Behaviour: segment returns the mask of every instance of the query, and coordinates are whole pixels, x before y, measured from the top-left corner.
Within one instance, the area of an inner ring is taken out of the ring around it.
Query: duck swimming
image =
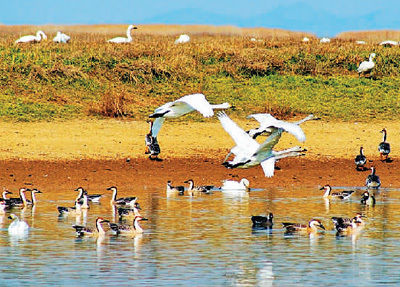
[[[74,190],[79,192],[77,197],[76,200],[77,201],[81,200],[83,199],[83,195],[85,195],[87,196],[87,200],[94,203],[99,203],[102,196],[102,194],[93,194],[89,195],[85,189],[81,187],[79,187]]]
[[[225,180],[224,179],[223,184],[221,187],[221,191],[239,190],[240,191],[250,191],[250,189],[249,184],[250,186],[249,180],[245,179],[247,178],[242,178],[239,182],[232,180]]]
[[[185,190],[184,186],[173,186],[171,185],[171,181],[169,181],[171,180],[167,181],[167,194],[176,193],[179,195],[184,195],[184,188]]]
[[[321,229],[325,230],[325,228],[322,224],[320,220],[316,219],[313,219],[309,221],[308,225],[301,224],[295,223],[282,223],[284,228],[286,228],[286,232],[289,233],[299,232],[302,233],[308,233],[308,234],[312,233],[316,233],[318,232],[318,228],[323,228]]]
[[[113,234],[115,235],[126,236],[132,236],[132,237],[138,234],[142,234],[143,230],[139,223],[141,221],[147,221],[148,219],[141,216],[135,216],[134,220],[133,221],[133,226],[123,225],[119,225],[115,223],[110,223],[110,230],[111,228]]]
[[[95,237],[104,236],[106,233],[102,225],[104,223],[109,223],[109,221],[104,219],[100,217],[96,218],[95,229],[89,228],[82,226],[78,225],[74,225],[72,226],[76,231],[77,237],[81,238],[82,237]]]
[[[188,180],[183,183],[188,183],[189,185],[189,186],[187,190],[190,195],[194,195],[192,194],[196,192],[207,193],[211,193],[211,189],[215,188],[213,187],[215,186],[208,186],[210,185],[204,186],[196,186],[194,185],[194,181],[191,179]]]
[[[268,216],[252,216],[251,218],[252,224],[252,228],[265,228],[269,229],[272,228],[273,224],[273,214],[269,212]]]
[[[14,214],[9,214],[11,215],[7,218],[14,220],[13,221],[9,226],[8,229],[8,233],[11,235],[19,235],[26,234],[29,230],[29,226],[26,222],[21,220]]]
[[[355,158],[356,169],[359,170],[364,170],[365,167],[364,167],[367,161],[366,157],[363,152],[363,148],[361,145],[360,150],[360,154],[358,154]]]
[[[134,218],[136,216],[140,216],[140,214],[139,210],[141,210],[141,208],[138,202],[136,202],[134,206],[135,207],[130,208],[126,208],[120,207],[118,209],[118,214],[121,221],[124,218],[132,217]]]
[[[376,200],[374,196],[374,195],[371,194],[367,191],[366,191],[362,194],[361,203],[362,204],[372,206],[374,206],[376,204]]]
[[[356,217],[355,217],[351,219],[351,223],[343,222],[345,221],[341,218],[337,218],[339,219],[335,224],[335,228],[337,231],[337,235],[350,235],[355,233],[359,231],[362,227],[361,222],[358,221]]]
[[[325,190],[325,192],[323,196],[325,198],[335,198],[344,200],[345,199],[349,198],[354,192],[354,190],[343,191],[339,192],[332,192],[332,189],[330,185],[326,185],[319,189],[321,190]]]
[[[371,167],[371,174],[367,176],[366,180],[366,184],[367,188],[372,188],[376,189],[380,187],[381,186],[381,182],[379,177],[376,173],[375,167]]]
[[[364,225],[365,223],[363,219],[362,218],[366,217],[361,214],[362,213],[357,213],[353,218],[339,217],[333,217],[331,218],[333,223],[336,227],[337,224],[345,223],[343,224],[351,224],[353,220],[355,217],[357,225]]]
[[[117,187],[113,186],[106,189],[112,191],[111,203],[117,205],[123,205],[134,206],[135,203],[137,199],[137,197],[127,197],[117,198]]]
[[[386,141],[387,136],[387,132],[385,128],[384,127],[381,131],[383,134],[383,140],[378,146],[378,150],[380,153],[380,159],[383,161],[388,161],[388,156],[391,150],[390,148],[390,144]]]

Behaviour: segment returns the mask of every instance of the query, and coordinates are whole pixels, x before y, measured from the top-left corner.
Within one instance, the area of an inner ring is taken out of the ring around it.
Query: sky
[[[296,31],[312,32],[318,36],[333,36],[342,31],[371,30],[390,29],[395,30],[400,29],[400,0],[394,0],[266,0],[147,0],[35,0],[4,0],[0,12],[0,23],[10,25],[31,24],[35,25],[52,24],[153,24],[195,24],[232,25],[240,27],[256,27],[281,28]]]

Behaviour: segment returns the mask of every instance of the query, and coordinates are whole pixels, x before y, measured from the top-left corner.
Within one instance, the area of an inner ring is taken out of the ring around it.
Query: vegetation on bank
[[[169,100],[173,100],[186,94],[203,92],[211,102],[218,103],[228,101],[234,105],[232,113],[241,116],[256,112],[269,112],[281,116],[303,113],[313,113],[335,119],[352,120],[386,119],[398,116],[400,91],[398,85],[400,54],[399,48],[385,48],[375,44],[357,45],[353,41],[335,40],[329,44],[321,44],[314,38],[308,43],[301,43],[302,34],[296,33],[289,35],[269,37],[264,36],[250,42],[250,35],[200,34],[193,35],[190,44],[174,45],[176,35],[143,33],[133,33],[133,43],[118,45],[106,43],[106,39],[113,37],[115,33],[71,33],[71,43],[63,45],[52,43],[51,39],[54,35],[50,34],[48,41],[36,44],[15,45],[14,41],[21,35],[20,31],[0,31],[0,118],[7,120],[28,121],[63,119],[91,116],[143,119],[156,107]],[[359,78],[356,70],[360,62],[366,60],[371,52],[376,52],[376,68],[370,78]],[[192,113],[191,118],[202,120],[200,116]],[[124,34],[124,26],[121,26],[120,36]]]

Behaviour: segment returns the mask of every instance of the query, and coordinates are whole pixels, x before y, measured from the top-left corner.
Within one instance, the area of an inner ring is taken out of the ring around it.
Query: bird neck
[[[386,130],[383,130],[383,142],[386,142],[387,134]]]
[[[7,191],[4,191],[2,194],[3,199],[8,199],[7,196]]]
[[[362,155],[364,155],[363,152],[363,147],[360,147],[360,155],[364,156]]]
[[[132,40],[131,33],[132,27],[128,27],[126,35],[127,35],[127,38],[129,42]]]
[[[115,201],[116,201],[117,197],[117,189],[115,189],[117,188],[113,189],[112,200]]]
[[[31,193],[32,205],[36,204],[36,198],[35,193],[32,189]]]
[[[99,234],[100,235],[104,235],[105,233],[105,232],[102,226],[101,221],[97,221],[96,224],[96,228]]]
[[[140,225],[139,222],[140,221],[136,218],[135,217],[134,224],[135,225],[133,225],[136,232],[141,233],[143,232],[143,230]]]
[[[26,197],[24,191],[20,191],[20,197],[23,202],[24,205],[27,205],[27,202]]]
[[[331,187],[330,186],[326,186],[328,187],[325,187],[325,192],[323,196],[324,197],[326,197],[330,195],[331,191]]]
[[[189,188],[187,189],[192,190],[194,186],[194,185],[193,181],[189,181]]]

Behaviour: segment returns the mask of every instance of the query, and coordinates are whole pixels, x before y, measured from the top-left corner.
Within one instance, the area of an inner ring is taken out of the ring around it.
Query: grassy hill
[[[300,42],[305,33],[297,33],[280,30],[226,28],[216,27],[157,26],[153,25],[141,27],[132,33],[134,40],[131,44],[116,45],[105,43],[108,38],[125,34],[126,25],[110,26],[72,26],[58,27],[0,26],[0,116],[3,120],[28,121],[66,119],[85,117],[123,117],[129,119],[144,119],[157,106],[186,94],[203,92],[212,103],[229,101],[235,107],[232,113],[240,117],[256,112],[269,112],[281,116],[303,113],[312,113],[334,119],[351,120],[390,119],[399,115],[400,92],[398,84],[400,59],[400,50],[396,48],[386,48],[371,42],[365,45],[356,45],[353,40],[334,40],[329,44],[322,44],[310,35],[311,41],[307,43]],[[370,52],[376,52],[376,68],[370,78],[359,78],[356,70],[359,63],[367,59]],[[49,40],[41,43],[16,45],[14,41],[21,35],[32,34],[39,28],[49,34]],[[73,38],[69,44],[54,44],[51,39],[59,28]],[[179,33],[193,31],[190,43],[175,46],[174,41]],[[193,119],[202,120],[201,116],[190,114]]]

